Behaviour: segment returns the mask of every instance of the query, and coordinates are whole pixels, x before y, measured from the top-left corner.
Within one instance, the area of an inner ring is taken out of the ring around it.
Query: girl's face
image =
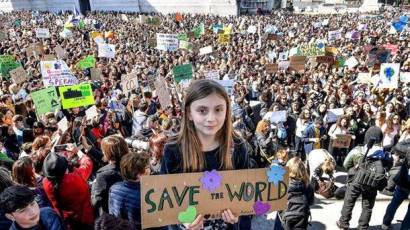
[[[400,117],[397,115],[396,114],[393,118],[393,124],[397,125],[400,124]]]
[[[363,108],[366,112],[370,111],[371,108],[369,104],[365,104],[364,103]]]
[[[387,104],[386,107],[386,111],[388,112],[392,112],[394,107],[393,106],[392,104]]]
[[[342,127],[346,127],[347,125],[347,120],[346,119],[342,119],[341,121],[341,125]]]
[[[188,113],[188,119],[194,123],[195,128],[198,135],[204,137],[214,137],[217,133],[223,126],[226,118],[227,103],[223,98],[216,93],[212,93],[206,97],[192,102],[189,108]]]

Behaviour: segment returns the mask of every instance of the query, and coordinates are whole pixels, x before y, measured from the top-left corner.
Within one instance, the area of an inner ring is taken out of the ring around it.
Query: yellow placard
[[[95,103],[91,85],[88,83],[85,83],[76,85],[68,86],[64,86],[59,88],[60,96],[61,96],[62,104],[63,109],[66,109],[80,107],[90,105],[94,105]]]

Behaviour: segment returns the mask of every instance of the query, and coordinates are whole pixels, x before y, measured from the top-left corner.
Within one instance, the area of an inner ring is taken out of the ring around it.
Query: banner
[[[166,85],[166,81],[163,77],[159,77],[154,83],[155,89],[156,91],[156,95],[158,95],[158,98],[161,105],[161,108],[165,109],[169,106],[172,106],[172,102],[170,96],[171,95]]]
[[[209,172],[176,174],[148,176],[141,176],[141,214],[142,228],[158,227],[180,223],[192,223],[199,214],[207,216],[211,219],[221,218],[221,210],[230,209],[235,216],[250,215],[263,215],[273,211],[286,209],[287,203],[287,192],[289,176],[287,168],[274,165],[267,169],[251,169],[241,170],[219,171],[214,170]]]
[[[55,112],[55,111],[60,109],[61,107],[58,95],[55,87],[50,87],[48,88],[39,90],[31,93],[31,97],[35,106],[37,116],[41,116],[43,114],[50,112]]]
[[[115,45],[111,44],[102,43],[98,43],[98,57],[114,58],[116,53],[115,49]]]
[[[167,51],[176,51],[179,47],[179,42],[176,34],[166,34],[158,33],[156,34],[157,38],[157,48],[158,50]]]
[[[42,75],[43,83],[45,87],[52,86],[71,85],[78,84],[78,80],[70,71],[70,70],[65,62],[61,60],[57,60],[55,61],[41,61],[40,64],[41,71]]]
[[[139,86],[138,80],[138,76],[135,72],[131,72],[131,73],[126,75],[122,75],[121,82],[122,90],[125,95],[126,95],[133,90],[137,89]]]
[[[300,50],[303,56],[311,57],[316,56],[324,56],[325,54],[325,46],[321,43],[322,45],[311,43],[313,44],[308,44],[302,45],[300,46]]]
[[[188,79],[192,79],[193,75],[193,68],[192,64],[183,64],[185,65],[180,65],[173,67],[173,73],[175,81],[178,83],[183,80]]]
[[[400,63],[383,63],[381,64],[380,73],[380,81],[381,81],[379,85],[380,88],[398,88],[398,84],[400,68]]]
[[[63,109],[76,108],[84,106],[93,105],[95,104],[94,98],[91,85],[90,83],[84,83],[79,85],[67,86],[59,87],[59,91],[62,103],[62,105]]]
[[[35,29],[36,37],[39,38],[50,38],[50,33],[48,28],[37,28]]]
[[[94,56],[92,55],[88,55],[88,56],[82,59],[77,63],[77,67],[82,70],[84,70],[88,68],[94,68],[96,63],[96,60]]]
[[[26,81],[28,77],[27,74],[27,73],[23,67],[19,67],[9,72],[12,79],[15,84],[19,84]]]

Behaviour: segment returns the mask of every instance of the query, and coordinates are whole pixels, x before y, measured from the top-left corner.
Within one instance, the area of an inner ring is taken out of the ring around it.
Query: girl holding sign
[[[177,139],[165,146],[161,169],[161,174],[166,174],[209,171],[214,170],[222,170],[245,169],[249,166],[249,157],[245,143],[238,138],[233,134],[231,117],[231,109],[230,100],[224,88],[216,82],[211,80],[198,80],[193,82],[187,90],[184,103],[181,131]],[[216,220],[204,220],[204,216],[199,214],[195,220],[186,227],[189,229],[201,229],[205,228],[216,229],[225,229],[231,227],[235,229],[250,229],[251,222],[249,217],[240,217],[236,216],[228,209],[222,210],[222,219]],[[172,226],[171,229],[181,229],[176,226]]]

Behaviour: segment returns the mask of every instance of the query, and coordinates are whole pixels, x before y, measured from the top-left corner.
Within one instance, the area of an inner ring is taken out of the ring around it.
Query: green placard
[[[10,71],[22,66],[20,62],[15,60],[15,59],[13,56],[9,55],[0,55],[0,73],[2,77],[8,79],[9,77],[9,73]]]
[[[195,38],[197,38],[197,39],[201,37],[201,35],[205,33],[205,30],[204,25],[202,22],[201,24],[193,28],[192,32],[194,33]]]
[[[183,33],[179,34],[177,38],[178,38],[179,41],[188,41],[188,34],[186,33]]]
[[[183,65],[175,66],[173,69],[173,73],[175,81],[178,83],[182,81],[183,80],[188,79],[192,79],[193,74],[192,65],[193,64],[185,64]]]
[[[48,88],[33,92],[31,94],[32,99],[35,105],[37,115],[40,116],[45,113],[49,112],[53,112],[57,109],[61,109],[61,105],[58,97],[57,92],[55,87],[50,87]]]
[[[88,56],[84,58],[78,62],[77,67],[81,69],[82,70],[89,68],[94,68],[96,63],[95,57],[92,55],[88,55]]]
[[[88,83],[84,83],[82,84],[67,86],[59,87],[60,97],[61,95],[62,105],[63,109],[75,108],[84,106],[93,105],[95,104],[91,85]]]

